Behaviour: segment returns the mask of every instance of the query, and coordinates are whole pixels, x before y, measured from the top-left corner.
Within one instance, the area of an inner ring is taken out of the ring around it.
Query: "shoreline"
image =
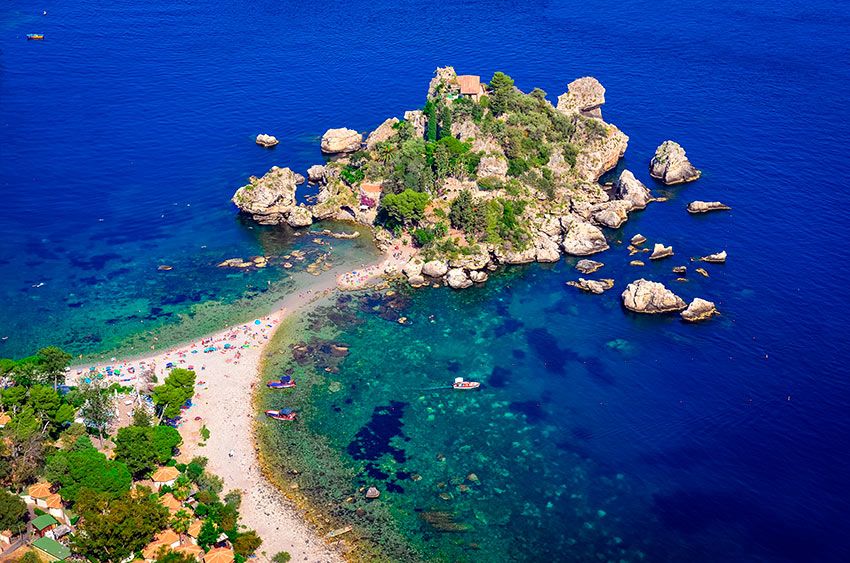
[[[375,281],[389,272],[398,271],[407,259],[406,252],[396,249],[383,255],[377,261],[337,275],[335,269],[326,272],[311,283],[279,300],[271,312],[250,322],[226,327],[216,332],[180,344],[119,360],[91,363],[100,372],[108,365],[120,368],[120,375],[109,376],[106,381],[139,388],[139,377],[146,369],[152,370],[160,383],[170,370],[167,364],[196,371],[196,392],[191,407],[185,410],[178,428],[183,441],[178,461],[186,463],[198,454],[208,459],[208,469],[223,479],[225,491],[242,490],[240,523],[256,531],[263,541],[258,553],[258,561],[269,561],[279,551],[288,551],[294,560],[325,563],[346,561],[341,552],[322,537],[304,510],[296,506],[274,480],[267,477],[257,437],[259,385],[270,342],[283,322],[293,320],[340,291],[356,291],[374,287]],[[68,380],[77,383],[89,374],[89,366],[73,366]],[[210,436],[205,443],[200,435],[202,426],[209,430]],[[130,420],[118,420],[119,427],[128,424]],[[215,351],[203,352],[210,347],[217,347]]]

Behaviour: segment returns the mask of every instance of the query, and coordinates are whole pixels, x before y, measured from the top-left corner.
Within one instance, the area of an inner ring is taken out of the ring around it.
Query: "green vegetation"
[[[158,386],[153,389],[153,399],[162,416],[169,419],[177,417],[180,413],[180,408],[194,395],[195,375],[194,371],[181,368],[175,368],[170,373],[162,385]]]
[[[0,530],[4,530],[8,529],[16,531],[23,529],[25,521],[24,521],[27,511],[25,503],[17,496],[4,490],[0,489]]]
[[[59,486],[61,496],[71,502],[75,502],[84,488],[90,492],[99,493],[106,499],[118,498],[129,491],[132,478],[127,466],[122,462],[108,460],[104,454],[95,449],[91,441],[86,435],[78,439],[70,449],[57,451],[48,458],[44,473],[47,480]]]
[[[291,560],[291,556],[288,552],[284,551],[276,554],[272,557],[272,563],[287,563]]]
[[[392,224],[397,225],[409,225],[414,224],[423,219],[425,208],[430,199],[428,193],[418,192],[410,189],[406,189],[398,194],[388,194],[384,196],[382,203],[383,208]]]
[[[148,476],[157,466],[165,463],[172,457],[173,451],[182,441],[178,431],[170,426],[132,426],[119,429],[114,440],[116,446],[115,451],[115,460],[124,463],[135,478],[140,479]]]

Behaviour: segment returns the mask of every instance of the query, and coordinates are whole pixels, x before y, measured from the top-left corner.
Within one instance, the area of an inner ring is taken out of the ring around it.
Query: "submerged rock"
[[[669,140],[662,143],[657,149],[650,163],[650,175],[668,185],[676,184],[693,181],[700,177],[701,172],[692,165],[686,156],[685,150],[676,142]]]
[[[364,496],[368,499],[375,499],[379,498],[380,494],[380,492],[376,487],[372,486],[370,486],[367,490]]]
[[[694,214],[704,213],[712,211],[729,210],[732,208],[718,201],[706,202],[697,200],[688,204],[687,209],[689,213]]]
[[[654,201],[649,190],[643,183],[636,179],[633,173],[628,170],[624,170],[620,175],[615,185],[614,192],[617,198],[631,203],[632,208],[637,210],[644,209],[649,202]]]
[[[684,301],[661,283],[650,281],[642,278],[628,284],[621,296],[625,307],[631,311],[639,313],[652,314],[663,313],[682,310],[687,306]]]
[[[649,258],[651,260],[656,260],[668,257],[673,255],[673,251],[672,246],[665,246],[660,243],[655,243],[652,253]]]
[[[583,259],[578,261],[575,267],[577,270],[584,274],[589,274],[593,273],[603,267],[604,263],[588,259]]]
[[[275,146],[279,143],[278,139],[272,135],[264,134],[258,134],[255,141],[257,145],[259,145],[268,148]]]
[[[684,311],[680,313],[681,318],[688,322],[695,322],[707,319],[714,315],[719,314],[714,303],[700,298],[694,298]]]
[[[601,294],[605,291],[612,288],[615,280],[611,279],[591,280],[583,278],[579,278],[578,281],[568,281],[566,284],[586,292],[597,294]]]
[[[589,223],[578,220],[573,220],[567,227],[566,233],[562,244],[565,252],[570,255],[581,256],[591,255],[608,249],[609,247],[604,235],[599,228]]]
[[[727,253],[725,250],[720,252],[711,254],[703,257],[699,260],[706,262],[711,263],[726,263]]]
[[[361,147],[362,139],[362,134],[350,129],[344,128],[339,128],[335,129],[329,129],[323,136],[321,140],[321,149],[323,153],[330,154],[348,153],[356,151]]]

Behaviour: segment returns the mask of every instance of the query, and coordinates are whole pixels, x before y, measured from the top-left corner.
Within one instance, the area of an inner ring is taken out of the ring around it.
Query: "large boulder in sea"
[[[616,182],[614,189],[615,196],[619,199],[630,202],[634,210],[644,209],[649,202],[653,201],[650,191],[644,184],[637,179],[631,171],[627,170],[623,170]]]
[[[588,259],[583,259],[576,262],[575,268],[580,272],[584,274],[589,274],[593,273],[604,266],[604,263]]]
[[[614,279],[608,279],[592,280],[583,278],[579,278],[578,281],[568,281],[567,285],[574,287],[586,292],[597,294],[601,294],[605,291],[612,288],[614,284]]]
[[[385,141],[394,136],[397,132],[395,126],[399,121],[395,116],[386,120],[367,137],[366,142],[366,146],[368,150],[372,150],[376,148],[377,144]]]
[[[459,268],[453,268],[448,271],[446,275],[446,280],[449,286],[454,289],[463,289],[471,286],[473,282],[467,275],[463,269]]]
[[[321,140],[321,149],[323,153],[330,154],[335,154],[355,152],[360,149],[362,142],[362,134],[350,129],[345,128],[327,129]]]
[[[708,202],[696,200],[688,204],[687,209],[689,213],[694,214],[704,213],[712,211],[731,210],[731,207],[718,201]]]
[[[632,209],[632,202],[624,200],[615,200],[594,205],[591,209],[591,217],[596,224],[610,228],[616,229],[622,226],[628,219],[628,211]]]
[[[657,149],[650,163],[650,175],[668,185],[676,184],[693,181],[700,177],[701,172],[692,165],[686,156],[685,150],[676,142],[669,140],[662,143]]]
[[[308,168],[307,173],[307,178],[310,183],[318,184],[324,182],[326,178],[327,171],[325,166],[316,164]]]
[[[665,258],[674,255],[672,246],[665,246],[661,243],[655,243],[652,253],[649,258],[651,260],[657,260]]]
[[[544,235],[539,235],[535,241],[535,259],[537,262],[546,263],[558,262],[560,259],[560,248],[558,242],[549,237]]]
[[[446,262],[439,260],[432,260],[424,264],[421,273],[426,276],[437,278],[444,276],[448,272],[449,268]]]
[[[274,166],[262,178],[250,177],[248,184],[238,189],[231,200],[242,212],[249,214],[256,220],[263,224],[276,224],[281,223],[295,206],[295,193],[298,175],[288,168],[281,168]]]
[[[686,305],[684,301],[661,283],[650,281],[642,278],[628,284],[621,296],[625,307],[631,311],[639,313],[652,314],[671,312],[685,309]]]
[[[275,136],[261,133],[257,135],[256,140],[255,139],[256,144],[262,146],[266,148],[270,148],[275,146],[280,143]]]
[[[696,322],[708,319],[709,318],[714,315],[719,314],[714,303],[700,298],[695,298],[680,314],[681,318],[687,322]]]
[[[587,222],[574,219],[565,226],[566,230],[562,244],[564,251],[568,254],[576,256],[585,256],[594,254],[608,249],[609,247],[604,235],[599,228]]]
[[[582,77],[571,82],[568,86],[568,91],[557,98],[557,109],[563,113],[568,114],[572,114],[579,113],[587,117],[601,118],[601,107],[605,102],[605,89],[597,79],[593,77]]]

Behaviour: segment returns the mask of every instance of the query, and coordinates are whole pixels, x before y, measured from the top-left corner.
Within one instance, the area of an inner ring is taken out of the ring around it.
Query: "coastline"
[[[139,384],[136,378],[145,368],[153,370],[159,382],[168,375],[167,363],[196,370],[196,393],[178,428],[184,440],[178,460],[187,463],[195,456],[207,457],[209,470],[223,479],[225,491],[242,490],[241,523],[257,532],[264,542],[257,554],[260,561],[269,561],[277,552],[288,551],[295,560],[321,563],[344,561],[341,552],[324,539],[308,516],[270,475],[257,436],[260,380],[268,353],[268,346],[282,324],[298,319],[339,291],[355,291],[373,287],[385,272],[397,271],[407,256],[389,253],[373,263],[339,274],[340,268],[324,272],[304,288],[296,290],[277,302],[273,311],[250,322],[229,326],[212,334],[160,350],[115,361],[92,363],[99,372],[107,365],[121,368],[121,375],[107,380],[131,386]],[[75,382],[87,377],[89,366],[74,366],[68,380]],[[211,436],[205,442],[200,434],[204,426]],[[208,353],[202,352],[210,345],[221,349]],[[122,426],[130,422],[118,420]]]

